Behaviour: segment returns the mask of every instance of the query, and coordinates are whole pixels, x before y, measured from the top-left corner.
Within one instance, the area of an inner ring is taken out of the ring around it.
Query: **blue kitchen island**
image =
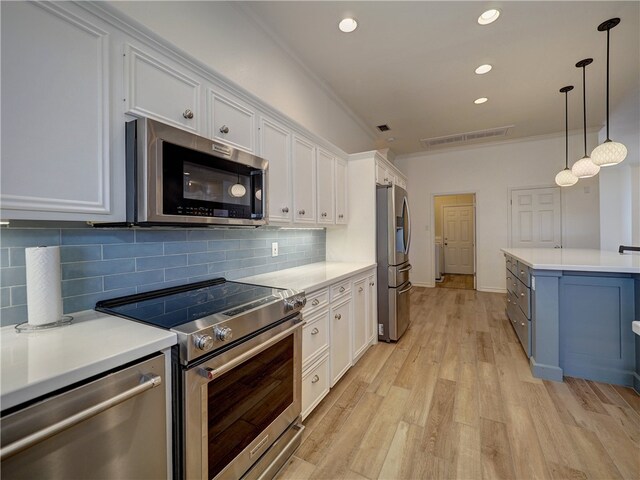
[[[632,322],[640,319],[640,255],[590,249],[574,249],[514,248],[505,250],[507,290],[507,314],[528,356],[533,376],[562,382],[563,375],[634,387],[636,391],[640,391],[640,337],[632,331]]]

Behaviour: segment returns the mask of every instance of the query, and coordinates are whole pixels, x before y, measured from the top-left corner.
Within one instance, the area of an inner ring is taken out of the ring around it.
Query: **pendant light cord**
[[[610,141],[609,134],[609,68],[610,56],[609,52],[610,34],[610,27],[607,31],[607,46],[606,69],[606,133],[607,141]]]
[[[587,126],[586,117],[586,65],[583,65],[583,107],[584,105],[583,112],[583,120],[584,142],[584,156],[587,157],[587,145],[586,124]]]
[[[567,170],[568,168],[568,91],[565,91],[565,166]]]

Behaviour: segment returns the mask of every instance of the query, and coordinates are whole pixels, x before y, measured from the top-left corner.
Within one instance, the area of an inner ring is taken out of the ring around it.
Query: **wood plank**
[[[451,430],[451,426],[453,422],[453,412],[456,386],[455,382],[439,378],[436,384],[422,441],[422,449],[428,456],[433,455],[437,455],[444,459],[444,453],[448,447],[447,443],[450,441]]]
[[[620,395],[612,385],[608,384],[604,384],[599,382],[587,381],[589,385],[599,398],[603,404],[608,404],[620,406],[620,407],[629,408],[630,406]]]
[[[544,383],[545,388],[562,422],[567,425],[578,426],[589,429],[594,429],[592,418],[586,410],[584,410],[566,383],[562,382],[554,382],[545,380]]]
[[[370,478],[377,478],[384,462],[385,457],[391,444],[410,391],[393,385],[382,402],[379,410],[374,417],[370,419],[368,428],[357,449],[349,466],[349,470]]]
[[[555,480],[587,480],[587,475],[583,471],[566,466],[567,465],[558,464],[554,462],[549,462],[549,469],[551,473],[551,478]]]
[[[292,456],[283,467],[277,476],[277,480],[298,480],[308,478],[310,478],[315,470],[315,465],[309,463],[295,456]]]
[[[477,428],[479,425],[479,399],[477,373],[475,365],[466,364],[462,364],[460,375],[460,379],[457,383],[456,388],[453,421]]]
[[[481,459],[482,473],[482,479],[514,479],[515,475],[507,431],[506,424],[481,417],[480,424]]]
[[[636,479],[640,478],[640,451],[624,433],[620,427],[612,417],[608,415],[602,415],[593,413],[596,424],[597,434],[602,444],[618,469],[624,478],[631,479]]]
[[[609,414],[604,408],[602,404],[591,388],[589,386],[583,379],[569,377],[565,377],[565,382],[580,404],[584,409],[588,411],[605,415]]]
[[[605,405],[606,410],[608,411],[611,417],[615,419],[618,424],[636,446],[640,447],[640,420],[636,414],[629,408],[620,407],[615,405]]]
[[[612,387],[618,392],[618,393],[636,413],[640,415],[640,395],[630,388],[616,385]]]
[[[480,479],[482,476],[482,470],[480,446],[480,433],[479,428],[474,428],[464,424],[455,424],[459,431],[457,436],[458,440],[458,449],[457,462],[455,472],[450,470],[451,478],[464,479]]]
[[[491,364],[495,363],[491,334],[487,332],[477,332],[476,336],[477,352],[476,350],[478,361],[480,362],[491,363]]]
[[[505,418],[504,411],[502,407],[503,403],[497,371],[495,365],[483,362],[478,362],[479,397],[480,403],[480,416],[487,419],[491,419],[500,422],[504,422]]]
[[[585,472],[590,478],[601,479],[618,479],[623,478],[597,436],[594,432],[580,427],[568,427],[569,432],[582,459]]]
[[[412,480],[410,479],[424,478],[425,458],[425,454],[418,449],[423,435],[423,428],[403,421],[399,422],[393,439],[378,478],[385,479]]]
[[[538,441],[532,419],[527,409],[523,407],[512,404],[506,404],[507,416],[507,431],[512,455],[515,474],[515,478],[530,479],[542,479],[549,478],[550,474],[540,445]]]
[[[419,372],[416,376],[404,409],[403,420],[423,427],[426,425],[434,389],[437,381],[438,375],[439,364],[435,363],[429,362],[423,348],[419,357]]]

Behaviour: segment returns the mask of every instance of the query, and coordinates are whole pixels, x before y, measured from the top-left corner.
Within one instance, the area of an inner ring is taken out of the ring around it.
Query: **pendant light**
[[[568,92],[575,88],[572,86],[566,86],[560,89],[560,92],[565,94],[565,168],[556,175],[555,181],[558,186],[563,187],[571,186],[577,183],[578,179],[568,167]]]
[[[583,116],[584,138],[584,157],[574,163],[571,169],[574,175],[579,178],[587,178],[595,176],[601,168],[593,162],[587,153],[586,115],[586,66],[593,62],[593,58],[588,58],[578,62],[575,67],[583,69]]]
[[[627,149],[624,144],[612,141],[609,137],[609,128],[610,124],[609,117],[609,67],[610,61],[609,46],[610,30],[620,23],[620,18],[613,18],[601,23],[598,27],[598,31],[607,31],[607,53],[606,76],[606,140],[592,151],[592,161],[599,166],[608,166],[617,164],[623,161],[626,157],[627,153]]]

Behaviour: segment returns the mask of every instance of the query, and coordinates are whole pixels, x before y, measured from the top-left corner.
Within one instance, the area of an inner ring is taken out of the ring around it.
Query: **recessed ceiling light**
[[[473,102],[476,104],[482,104],[488,101],[488,98],[484,97],[482,97],[477,99]]]
[[[475,73],[481,75],[489,72],[492,68],[492,66],[488,64],[484,64],[482,65],[481,65],[475,69]]]
[[[478,18],[478,23],[481,25],[487,25],[497,20],[500,14],[500,11],[496,9],[489,9],[481,14]]]
[[[347,17],[349,18],[345,18],[339,22],[339,28],[342,32],[349,33],[354,31],[357,27],[357,21],[353,18]]]

